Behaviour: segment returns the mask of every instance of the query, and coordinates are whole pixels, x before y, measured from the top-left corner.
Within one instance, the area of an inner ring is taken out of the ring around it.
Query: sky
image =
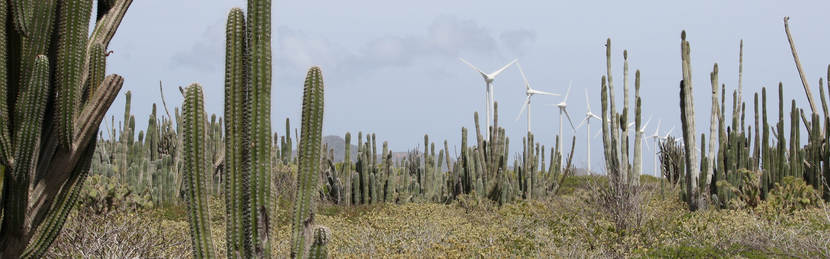
[[[790,26],[807,78],[818,103],[818,79],[826,76],[830,55],[826,37],[830,22],[826,15],[830,2],[824,1],[587,1],[442,1],[318,0],[312,1],[272,1],[273,84],[272,89],[272,129],[283,136],[285,117],[292,119],[292,127],[299,127],[303,81],[308,67],[321,66],[325,82],[325,113],[323,135],[343,135],[347,132],[376,132],[379,144],[387,140],[392,151],[406,151],[423,145],[424,134],[439,143],[446,139],[454,156],[459,152],[462,126],[474,131],[473,112],[484,113],[484,83],[480,75],[458,60],[463,58],[489,73],[517,58],[534,89],[562,94],[563,97],[533,96],[532,129],[537,141],[550,148],[559,130],[558,109],[551,105],[561,102],[570,81],[573,85],[566,103],[575,125],[585,117],[587,89],[593,113],[600,114],[600,77],[606,73],[605,40],[611,37],[613,70],[618,105],[622,104],[623,50],[629,50],[631,96],[635,71],[640,69],[643,119],[653,118],[645,131],[650,135],[661,120],[660,135],[674,125],[673,136],[681,136],[678,83],[681,78],[680,32],[686,29],[691,48],[697,133],[708,132],[711,91],[709,74],[715,61],[719,64],[720,80],[730,92],[738,87],[739,41],[744,40],[743,91],[749,113],[753,94],[765,86],[769,87],[769,120],[777,119],[777,84],[782,81],[787,110],[793,98],[801,108],[809,107],[784,33],[783,16],[791,16]],[[160,80],[170,109],[183,103],[178,88],[196,82],[204,87],[208,113],[223,113],[225,24],[230,8],[244,7],[247,1],[135,0],[109,46],[108,71],[125,77],[125,86],[108,114],[123,119],[124,91],[132,91],[132,109],[138,129],[145,129],[152,102],[161,103],[158,87]],[[512,66],[494,81],[501,125],[507,129],[512,154],[521,151],[521,139],[527,131],[525,114],[516,119],[525,97],[523,81],[516,66]],[[591,169],[602,171],[602,138],[592,138],[600,126],[598,119],[591,124]],[[585,127],[576,131],[575,165],[583,168],[587,165]],[[653,173],[654,150],[644,150],[644,173]],[[567,150],[574,132],[567,125],[564,132]],[[747,114],[747,124],[752,124],[751,113]]]

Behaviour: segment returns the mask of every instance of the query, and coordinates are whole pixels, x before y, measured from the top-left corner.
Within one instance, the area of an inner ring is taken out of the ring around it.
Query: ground
[[[596,202],[598,184],[595,178],[584,176],[570,179],[560,195],[542,200],[526,201],[500,206],[467,195],[449,204],[408,203],[345,207],[324,204],[318,207],[317,224],[328,226],[332,233],[328,249],[333,258],[440,257],[454,258],[557,257],[565,258],[586,257],[677,257],[799,258],[830,257],[830,213],[823,206],[786,213],[762,204],[756,208],[733,210],[708,209],[691,213],[678,197],[677,190],[669,187],[660,188],[660,184],[654,180],[644,181],[642,205],[630,217],[628,227],[618,227],[608,210]],[[165,207],[145,210],[112,212],[105,215],[85,214],[82,207],[71,215],[61,235],[49,252],[50,257],[83,256],[100,257],[188,257],[190,253],[189,229],[184,207]],[[274,244],[275,255],[287,257],[289,248],[290,208],[283,205],[277,213]],[[224,209],[220,197],[211,199],[212,228],[217,255],[224,256]]]

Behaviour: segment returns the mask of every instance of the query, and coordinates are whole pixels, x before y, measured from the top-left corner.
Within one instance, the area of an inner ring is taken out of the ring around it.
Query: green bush
[[[81,208],[88,209],[97,214],[105,214],[109,212],[125,209],[133,210],[150,208],[153,204],[149,194],[139,194],[132,191],[127,184],[119,182],[118,178],[99,175],[94,175],[89,177],[82,189],[79,199],[79,204]]]
[[[768,207],[772,209],[782,210],[791,213],[798,210],[818,207],[819,202],[822,202],[818,192],[811,186],[801,179],[788,176],[784,178],[780,183],[775,183],[775,188],[771,190],[766,202]]]

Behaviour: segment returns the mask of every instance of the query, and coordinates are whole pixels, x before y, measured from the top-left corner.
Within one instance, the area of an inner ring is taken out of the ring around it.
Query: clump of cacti
[[[1,1],[0,6],[0,27],[5,31],[0,36],[0,127],[0,172],[3,214],[0,236],[0,258],[40,258],[61,230],[66,216],[76,202],[79,190],[86,179],[96,147],[99,125],[123,83],[123,78],[116,75],[104,77],[105,51],[132,0],[99,1],[99,17],[90,36],[89,24],[93,0],[67,0],[63,1]]]
[[[629,163],[629,135],[627,119],[629,107],[628,102],[628,53],[624,50],[624,100],[622,113],[617,113],[611,65],[611,40],[607,39],[606,46],[607,74],[602,77],[601,84],[602,117],[603,123],[602,127],[603,143],[606,167],[612,189],[616,193],[625,191],[631,186],[639,185],[639,179],[642,168],[642,140],[641,109],[642,101],[639,95],[640,81],[640,74],[639,70],[635,72],[635,135],[634,152]]]

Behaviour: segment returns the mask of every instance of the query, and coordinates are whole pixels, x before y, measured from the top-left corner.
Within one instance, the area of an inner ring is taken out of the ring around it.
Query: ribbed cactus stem
[[[9,124],[10,112],[7,101],[8,98],[0,98],[0,167],[6,167],[10,165],[11,150],[12,146]],[[7,41],[8,36],[7,33],[0,33],[0,96],[8,96],[9,90],[8,73],[7,69],[8,64]],[[8,1],[0,1],[0,28],[7,28],[7,19],[9,15]],[[0,182],[0,192],[3,192],[3,184]],[[0,173],[0,177],[4,177],[5,172]]]
[[[718,112],[718,84],[719,86],[718,77],[718,64],[714,63],[713,70],[710,74],[711,88],[711,94],[712,98],[711,105],[710,123],[709,138],[709,144],[708,142],[709,150],[706,159],[707,168],[706,169],[706,180],[703,185],[704,189],[704,194],[708,195],[712,177],[714,173],[715,145],[718,122],[719,117]]]
[[[248,96],[250,90],[246,80],[245,73],[247,69],[246,48],[246,28],[244,15],[241,9],[235,7],[229,12],[226,28],[225,98],[224,106],[225,132],[225,154],[224,187],[226,206],[226,228],[227,258],[250,256],[250,241],[246,240],[250,235],[250,218],[251,210],[246,201],[250,199],[249,190],[244,187],[250,179],[249,148],[250,144],[249,135],[248,118],[250,106]]]
[[[11,12],[12,20],[14,27],[17,31],[23,35],[28,35],[32,21],[33,11],[35,7],[34,4],[37,0],[12,0],[7,2],[9,2],[11,6]]]
[[[684,30],[681,36],[682,39],[681,43],[682,65],[683,79],[681,82],[680,101],[681,109],[681,118],[683,135],[685,152],[685,163],[687,191],[688,202],[691,210],[696,210],[698,206],[697,201],[698,189],[697,182],[699,174],[695,147],[696,140],[694,116],[692,77],[690,55],[690,45],[686,38],[686,34]]]
[[[94,43],[90,49],[88,53],[89,57],[89,63],[88,69],[89,77],[86,82],[87,99],[89,100],[92,99],[95,94],[97,89],[103,81],[106,74],[106,50],[102,44],[98,43]]]
[[[69,149],[72,144],[74,136],[74,120],[80,106],[82,85],[81,74],[84,64],[86,52],[87,39],[92,2],[91,0],[66,0],[61,2],[59,13],[57,48],[57,57],[55,65],[57,94],[56,105],[57,109],[55,113],[58,126],[58,131],[60,143],[65,149]]]
[[[49,64],[46,56],[40,54],[35,60],[31,75],[27,85],[22,91],[22,95],[16,104],[15,110],[21,115],[20,128],[15,132],[13,157],[14,161],[10,176],[6,181],[8,188],[6,192],[3,225],[3,231],[13,233],[23,233],[25,216],[29,199],[29,193],[30,173],[36,164],[37,152],[39,146],[40,136],[49,90]],[[9,239],[8,247],[22,247],[26,245],[23,240]]]
[[[194,258],[215,258],[211,234],[210,219],[207,202],[207,194],[205,181],[209,174],[206,167],[208,163],[206,153],[206,119],[204,109],[204,98],[201,85],[193,84],[186,88],[183,107],[184,123],[184,164],[185,196],[187,204]]]
[[[60,191],[56,199],[55,208],[48,216],[44,224],[39,230],[36,236],[23,253],[22,258],[41,258],[57,237],[66,221],[67,217],[77,201],[81,190],[86,179],[89,173],[93,155],[94,155],[97,142],[97,138],[93,137],[88,146],[84,149],[84,153],[81,155],[80,162],[73,170],[72,175],[65,188]]]
[[[635,185],[639,185],[639,180],[642,169],[642,146],[643,130],[641,124],[642,123],[641,116],[641,103],[642,101],[639,94],[640,84],[640,72],[638,69],[635,73],[635,100],[636,104],[635,109],[635,142],[633,162],[634,163],[631,178],[631,182]]]
[[[247,27],[248,51],[247,56],[249,60],[247,73],[249,82],[251,109],[250,123],[252,152],[250,157],[252,174],[250,183],[251,189],[250,206],[252,210],[250,217],[252,227],[251,238],[254,251],[263,253],[254,256],[270,257],[269,220],[269,216],[271,200],[270,187],[271,163],[270,159],[271,149],[271,81],[272,77],[271,26],[271,0],[248,0],[247,9]]]
[[[53,37],[52,32],[54,25],[55,12],[57,1],[41,1],[27,0],[35,3],[25,4],[28,7],[34,6],[30,22],[26,33],[27,37],[24,37],[22,41],[22,54],[20,61],[20,81],[24,86],[29,83],[33,69],[34,63],[38,55],[46,53]],[[14,121],[22,121],[22,113],[15,109]],[[15,123],[15,132],[19,127],[21,123]]]
[[[317,181],[319,177],[320,163],[320,148],[322,140],[322,132],[324,101],[324,85],[321,71],[319,67],[312,67],[308,72],[305,83],[303,101],[301,137],[298,162],[297,186],[292,219],[291,252],[291,258],[305,258],[310,245],[311,230],[310,228],[313,223],[314,207],[313,200],[317,190]]]

